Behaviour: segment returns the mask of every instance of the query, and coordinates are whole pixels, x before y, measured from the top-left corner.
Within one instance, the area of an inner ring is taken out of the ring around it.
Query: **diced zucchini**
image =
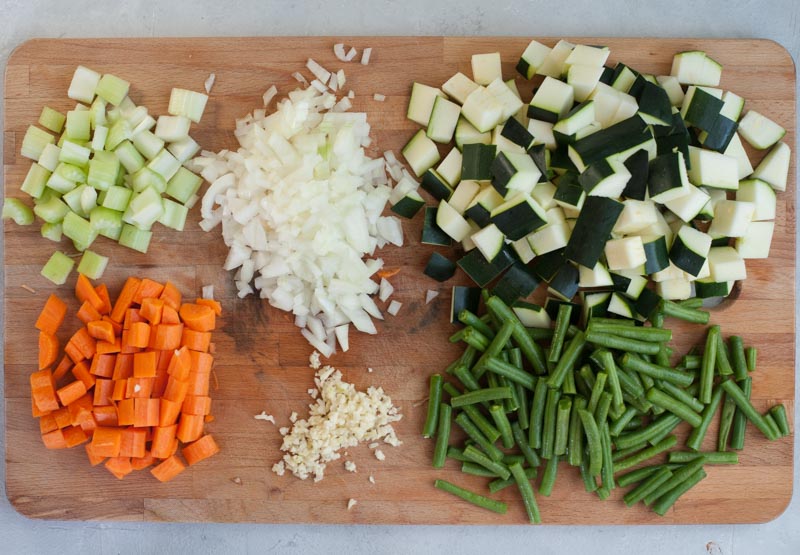
[[[694,276],[698,275],[709,255],[709,250],[711,247],[711,237],[707,234],[686,225],[683,225],[678,232],[672,244],[670,251],[670,260],[680,269]]]
[[[529,244],[534,253],[538,256],[551,252],[565,248],[567,246],[571,232],[569,226],[564,222],[555,222],[544,226],[526,236]]]
[[[570,301],[576,294],[578,290],[579,271],[576,266],[567,262],[562,265],[548,283],[548,292],[555,295],[559,298],[565,301]]]
[[[572,50],[565,60],[565,66],[570,67],[577,64],[580,64],[597,67],[603,67],[607,60],[610,54],[610,49],[607,47],[602,47],[577,44]]]
[[[546,56],[537,70],[535,74],[556,78],[560,78],[565,72],[565,62],[574,47],[572,43],[562,39],[557,42],[556,44]]]
[[[624,207],[622,203],[610,198],[602,197],[588,197],[577,219],[565,252],[565,258],[587,267],[594,267],[602,254],[608,237]]]
[[[617,161],[607,159],[595,162],[588,166],[585,171],[580,174],[579,178],[579,182],[586,192],[589,197],[596,196],[612,198],[617,198],[621,196],[631,176],[624,164]]]
[[[533,119],[529,119],[527,127],[528,131],[532,134],[534,138],[533,145],[543,144],[547,149],[551,151],[556,149],[556,143],[553,132],[554,123]]]
[[[536,184],[531,194],[532,198],[537,201],[542,208],[547,211],[556,208],[561,212],[561,221],[563,221],[563,209],[558,206],[554,199],[557,189],[552,183],[546,181]],[[550,220],[547,221],[551,223]]]
[[[683,155],[681,152],[671,152],[658,156],[649,162],[648,179],[648,191],[651,200],[658,203],[664,203],[689,194],[689,180]]]
[[[473,199],[463,214],[472,220],[479,226],[484,226],[489,224],[492,210],[503,204],[504,200],[493,187],[489,186],[482,189]]]
[[[642,292],[646,287],[648,279],[634,271],[627,270],[611,271],[610,273],[614,284],[614,289],[630,298],[635,299],[639,298]]]
[[[471,204],[473,200],[480,191],[481,187],[477,181],[465,180],[459,183],[448,201],[453,208],[463,215]]]
[[[534,142],[534,137],[532,133],[516,119],[510,118],[502,125],[500,133],[502,137],[521,147],[523,150],[527,150],[533,146]]]
[[[462,151],[462,162],[461,179],[487,181],[492,179],[492,169],[496,154],[496,146],[489,144],[465,144]]]
[[[739,201],[753,203],[755,207],[752,217],[752,221],[774,220],[776,215],[776,195],[774,190],[765,182],[759,179],[747,179],[749,180],[740,181],[738,190],[736,192],[736,200]]]
[[[424,199],[419,194],[416,190],[408,192],[398,201],[391,206],[391,210],[401,216],[407,218],[412,218],[424,207],[425,203]]]
[[[657,223],[658,222],[657,209],[655,205],[652,201],[641,201],[633,199],[628,199],[623,202],[624,207],[612,231],[617,234],[624,235],[635,233]]]
[[[683,277],[673,279],[665,280],[656,283],[656,291],[658,295],[664,299],[671,300],[681,300],[690,298],[692,294],[692,283]]]
[[[709,278],[702,278],[704,279],[699,279],[694,282],[695,290],[695,296],[700,298],[727,297],[730,293],[735,282],[716,282]]]
[[[471,235],[472,240],[485,259],[490,262],[494,261],[505,245],[505,235],[499,230],[495,224],[490,224],[479,231]]]
[[[460,106],[457,104],[448,100],[442,96],[436,96],[427,127],[427,137],[436,142],[441,143],[449,143],[452,139],[460,114]]]
[[[722,95],[721,91],[695,86],[690,86],[687,91],[681,107],[680,114],[686,123],[704,131],[711,130],[724,106],[724,102],[720,99]]]
[[[767,258],[769,254],[775,223],[771,221],[755,221],[750,223],[745,234],[741,237],[737,238],[735,242],[735,247],[740,256],[744,259],[763,258]]]
[[[672,117],[672,106],[667,92],[661,86],[644,81],[641,85],[637,95],[635,97],[638,103],[638,111],[643,120],[647,123],[652,125],[667,126],[671,125]]]
[[[487,91],[494,96],[497,101],[503,106],[501,121],[509,119],[523,107],[523,103],[519,98],[499,76],[487,85]]]
[[[473,76],[473,80],[479,85],[487,85],[498,78],[502,79],[501,59],[499,52],[482,54],[474,54],[471,58],[471,64]]]
[[[544,80],[534,95],[529,105],[527,113],[528,117],[549,122],[554,123],[563,118],[572,107],[574,99],[574,91],[571,86],[556,79],[548,76]]]
[[[492,186],[505,198],[521,193],[530,194],[539,180],[541,173],[534,161],[528,154],[519,154],[500,152],[491,164]]]
[[[607,240],[604,250],[609,270],[615,271],[620,270],[631,269],[646,263],[647,259],[644,249],[641,236],[630,236],[618,239]]]
[[[437,207],[426,206],[425,209],[425,215],[421,239],[422,244],[445,246],[451,246],[452,240],[436,223]]]
[[[595,120],[595,106],[594,101],[588,100],[574,107],[562,118],[557,121],[553,128],[554,135],[557,139],[559,134],[562,136],[570,136],[575,134],[582,129],[592,124]]]
[[[407,114],[407,118],[423,126],[428,124],[435,99],[440,96],[444,96],[444,94],[440,89],[419,83],[414,82],[412,86]]]
[[[707,56],[705,52],[699,51],[688,51],[675,54],[672,64],[671,75],[676,77],[681,84],[688,84],[712,86],[718,86],[720,82],[722,67],[718,62]]]
[[[678,78],[674,76],[657,76],[656,78],[658,83],[666,92],[670,100],[671,105],[675,107],[680,107],[683,101],[684,93]]]
[[[607,310],[608,313],[618,315],[624,318],[637,319],[638,312],[635,307],[633,302],[624,296],[616,292],[613,292]]]
[[[506,304],[511,305],[521,298],[527,297],[539,286],[539,281],[533,273],[528,269],[526,265],[518,261],[515,261],[493,288],[492,293],[500,297]]]
[[[689,179],[693,184],[724,189],[738,189],[738,163],[735,158],[716,152],[689,146],[690,166],[688,173]]]
[[[420,129],[408,142],[403,148],[401,152],[414,172],[416,176],[420,177],[429,169],[435,165],[440,159],[439,151],[435,143],[427,137],[424,130]]]
[[[547,328],[551,327],[552,323],[550,316],[544,308],[538,305],[521,301],[517,301],[512,305],[512,309],[525,327],[532,328]]]
[[[438,281],[443,282],[450,278],[454,275],[457,268],[456,264],[444,256],[437,252],[433,252],[423,272],[426,275]]]
[[[477,131],[483,133],[489,131],[499,124],[503,119],[504,107],[503,103],[484,87],[481,86],[470,93],[461,108],[461,115],[474,126]]]
[[[451,98],[460,104],[464,103],[471,92],[480,86],[461,72],[458,72],[445,82],[442,86],[442,90]]]
[[[528,241],[527,236],[510,243],[511,247],[521,262],[525,264],[529,263],[536,256]]]
[[[576,102],[582,102],[589,98],[589,97],[599,83],[604,70],[603,66],[596,66],[581,64],[574,64],[569,67],[567,78],[567,83],[573,87]]]
[[[462,150],[466,144],[482,144],[487,145],[492,142],[492,131],[480,132],[468,121],[462,116],[459,120],[455,132],[455,142],[458,148]]]
[[[437,225],[455,241],[461,241],[470,234],[472,230],[468,222],[455,209],[450,206],[446,200],[442,200],[439,204],[436,219]]]
[[[491,262],[487,261],[477,248],[470,251],[457,262],[458,266],[480,287],[485,287],[514,263],[514,256],[507,247],[502,249],[499,255]]]
[[[745,151],[738,133],[734,133],[728,146],[723,153],[736,159],[738,167],[738,176],[740,180],[750,176],[753,172],[753,168],[746,151]]]
[[[741,237],[745,235],[750,224],[755,210],[755,204],[751,202],[728,200],[723,200],[716,204],[714,210],[714,218],[708,230],[708,234],[712,236]]]
[[[452,187],[455,187],[461,180],[462,163],[463,161],[461,152],[456,148],[452,148],[442,161],[436,168],[437,173]]]
[[[452,290],[451,299],[450,323],[454,323],[459,322],[458,317],[459,313],[465,309],[473,313],[478,312],[481,295],[481,290],[477,287],[454,286]]]
[[[782,139],[787,131],[784,128],[765,116],[754,110],[749,110],[739,123],[739,132],[742,138],[755,148],[763,150],[769,148]]]
[[[774,189],[778,191],[785,191],[787,183],[790,164],[791,151],[789,146],[785,142],[780,142],[774,146],[758,165],[751,177],[765,181]]]
[[[622,161],[653,140],[652,132],[640,117],[634,116],[573,142],[568,148],[570,159],[581,172],[590,164],[614,156]],[[595,108],[596,114],[602,113],[595,97]]]
[[[744,260],[737,250],[732,247],[727,246],[723,247],[712,247],[709,252],[708,259],[710,273],[709,277],[714,281],[719,282],[733,281],[747,279],[746,270]]]
[[[535,40],[532,40],[523,52],[516,66],[516,70],[527,79],[531,79],[537,72],[549,55],[552,49],[549,47]]]
[[[665,236],[662,235],[650,236],[642,236],[642,240],[644,251],[646,256],[645,269],[645,273],[650,274],[660,271],[668,267],[670,263],[669,258],[669,250]]]
[[[579,265],[579,285],[581,288],[608,287],[615,285],[607,268],[603,263],[598,261],[592,269]]]
[[[516,196],[493,209],[490,214],[491,221],[512,241],[517,240],[546,224],[546,214],[539,204],[528,195],[523,193]]]
[[[696,187],[690,183],[688,186],[689,193],[663,203],[669,210],[683,221],[687,223],[695,219],[710,202],[710,196],[703,190]]]
[[[586,195],[578,180],[578,175],[573,172],[567,172],[560,177],[557,183],[557,187],[553,198],[555,203],[564,209],[571,209],[579,211],[582,207],[585,201]]]

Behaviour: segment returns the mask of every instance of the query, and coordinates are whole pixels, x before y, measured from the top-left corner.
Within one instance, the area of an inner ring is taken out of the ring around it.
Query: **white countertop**
[[[245,36],[268,35],[446,35],[633,36],[749,38],[769,38],[783,45],[796,61],[800,55],[800,3],[796,0],[728,1],[682,0],[660,3],[632,0],[529,1],[520,0],[437,2],[430,0],[377,1],[217,0],[127,0],[119,2],[72,0],[0,0],[0,65],[4,66],[11,51],[25,40],[36,37]],[[516,552],[555,553],[693,553],[708,555],[800,553],[800,501],[797,494],[800,466],[795,465],[795,497],[786,512],[775,521],[761,525],[716,526],[558,527],[442,527],[88,523],[30,520],[17,514],[4,496],[0,496],[0,553],[30,553],[298,553],[320,552],[373,553]],[[0,413],[0,430],[4,430],[4,413]],[[0,464],[1,480],[5,474],[4,462]],[[799,452],[795,436],[795,461]]]

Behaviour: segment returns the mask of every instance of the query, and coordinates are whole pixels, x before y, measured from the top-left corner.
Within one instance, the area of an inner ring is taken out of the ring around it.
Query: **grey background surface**
[[[121,2],[54,0],[0,0],[0,66],[4,67],[12,50],[30,37],[329,35],[431,35],[608,36],[766,38],[779,42],[797,59],[800,54],[800,4],[797,0],[761,1],[736,0],[720,1],[686,0],[662,2],[627,0],[531,1],[517,0],[438,2],[430,0],[366,1],[206,0],[128,0]],[[761,525],[723,526],[561,527],[468,527],[320,526],[104,523],[79,523],[28,520],[15,512],[3,494],[0,498],[0,553],[293,553],[456,553],[492,552],[579,553],[635,553],[759,554],[800,553],[800,501],[797,494],[800,472],[795,465],[795,497],[786,512],[773,522]],[[4,430],[4,413],[0,410],[0,430]],[[5,475],[4,460],[0,465],[0,477]]]

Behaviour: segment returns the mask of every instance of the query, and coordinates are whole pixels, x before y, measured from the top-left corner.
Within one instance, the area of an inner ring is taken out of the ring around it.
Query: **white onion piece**
[[[376,101],[381,102],[385,101],[386,98],[385,95],[379,93],[375,93],[372,98]]]
[[[399,302],[395,300],[392,300],[387,310],[388,313],[394,316],[397,315],[397,314],[402,306],[402,303]]]
[[[275,85],[273,85],[262,95],[263,104],[266,108],[270,102],[277,94],[277,89]]]
[[[372,50],[373,49],[368,47],[364,49],[362,54],[361,63],[363,65],[368,65],[370,60]]]
[[[210,284],[202,287],[202,298],[206,299],[210,299],[213,300],[214,298],[214,286]]]
[[[379,299],[383,302],[387,301],[394,291],[394,289],[390,282],[384,278],[382,278],[379,287]]]
[[[306,66],[312,73],[318,79],[323,83],[328,81],[330,77],[330,72],[323,67],[315,61],[313,59],[309,58],[306,64]]]
[[[346,82],[346,77],[343,69],[339,69],[336,74],[338,87],[337,88],[342,89]]]
[[[435,298],[439,295],[438,291],[432,290],[427,290],[426,294],[425,303],[428,304]]]
[[[216,78],[215,73],[210,73],[207,79],[205,80],[204,85],[205,90],[207,94],[210,94],[212,88],[214,84]]]
[[[344,61],[349,62],[353,60],[356,56],[357,55],[357,51],[355,47],[351,47],[348,51],[345,57]]]
[[[346,56],[345,48],[343,43],[334,44],[333,49],[335,56],[341,61],[347,61]]]
[[[343,352],[349,351],[349,324],[345,324],[334,328],[336,338],[338,342],[341,347]]]

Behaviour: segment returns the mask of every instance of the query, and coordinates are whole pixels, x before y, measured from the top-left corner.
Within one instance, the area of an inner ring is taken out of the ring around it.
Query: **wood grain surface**
[[[264,409],[284,427],[292,410],[305,417],[313,373],[306,364],[311,350],[287,316],[255,298],[237,299],[231,276],[220,269],[226,253],[218,231],[200,232],[195,209],[183,234],[158,227],[148,254],[134,253],[102,238],[92,248],[113,258],[104,278],[114,296],[129,273],[176,282],[186,296],[198,295],[202,285],[213,284],[225,310],[216,336],[218,389],[212,392],[215,421],[207,426],[222,447],[221,455],[193,467],[171,483],[159,484],[148,472],[137,472],[120,482],[101,467],[90,468],[83,449],[47,451],[40,442],[37,422],[31,417],[28,378],[36,363],[34,320],[49,292],[70,298],[75,275],[64,287],[55,287],[38,274],[56,245],[40,238],[38,226],[24,228],[5,222],[5,327],[6,493],[17,511],[34,518],[63,519],[299,523],[524,524],[523,505],[513,487],[496,495],[509,503],[509,514],[501,516],[477,509],[432,488],[437,476],[476,490],[485,489],[485,479],[462,475],[452,460],[442,472],[431,469],[432,441],[421,439],[428,375],[441,370],[459,353],[445,338],[453,331],[447,319],[452,285],[464,281],[463,275],[441,285],[420,273],[433,248],[419,245],[420,217],[404,223],[407,248],[380,251],[388,266],[403,267],[392,281],[403,310],[378,325],[379,336],[351,335],[351,350],[331,359],[360,389],[372,384],[383,386],[404,415],[397,427],[403,446],[383,448],[387,459],[379,462],[365,445],[351,450],[347,457],[359,465],[356,474],[345,472],[341,460],[330,464],[322,483],[275,476],[269,469],[281,457],[278,427],[252,418]],[[23,197],[18,190],[30,163],[18,154],[23,135],[45,104],[64,111],[74,106],[65,94],[77,64],[118,75],[132,82],[131,98],[155,114],[165,113],[172,86],[200,90],[211,71],[217,78],[204,117],[191,133],[207,149],[235,148],[233,120],[261,106],[261,94],[273,83],[283,95],[297,86],[291,77],[311,56],[330,69],[345,68],[348,89],[355,91],[354,110],[367,111],[374,135],[374,154],[392,148],[396,153],[417,127],[404,117],[412,80],[439,85],[456,71],[470,73],[470,54],[500,50],[508,78],[528,38],[357,37],[351,38],[271,38],[34,40],[21,45],[9,59],[5,81],[4,161],[5,195]],[[605,503],[584,492],[578,473],[564,465],[550,499],[538,496],[544,521],[550,524],[740,523],[768,521],[784,511],[792,492],[792,437],[769,443],[749,426],[740,466],[709,467],[708,476],[662,519],[642,506],[627,510],[618,488]],[[795,343],[795,156],[787,192],[779,195],[775,235],[769,260],[747,261],[748,277],[736,296],[713,311],[712,322],[723,324],[723,334],[741,334],[746,344],[759,346],[758,370],[753,376],[753,400],[761,410],[776,402],[785,402],[789,415],[794,415]],[[787,128],[786,143],[795,146],[795,71],[790,55],[774,42],[758,40],[641,39],[583,38],[575,41],[611,46],[611,62],[622,61],[640,71],[667,74],[675,51],[702,48],[725,66],[721,86],[747,98],[746,109],[757,109]],[[331,50],[335,42],[374,48],[370,65],[337,62]],[[675,348],[680,354],[698,341],[699,327],[670,322],[676,329]],[[532,85],[516,77],[525,101],[530,100]],[[428,288],[441,292],[428,306],[424,301]],[[716,421],[708,435],[706,449],[711,449],[716,437]],[[387,95],[383,104],[372,99],[373,92]],[[350,497],[359,501],[351,511],[345,508]],[[764,154],[751,152],[754,163]]]

